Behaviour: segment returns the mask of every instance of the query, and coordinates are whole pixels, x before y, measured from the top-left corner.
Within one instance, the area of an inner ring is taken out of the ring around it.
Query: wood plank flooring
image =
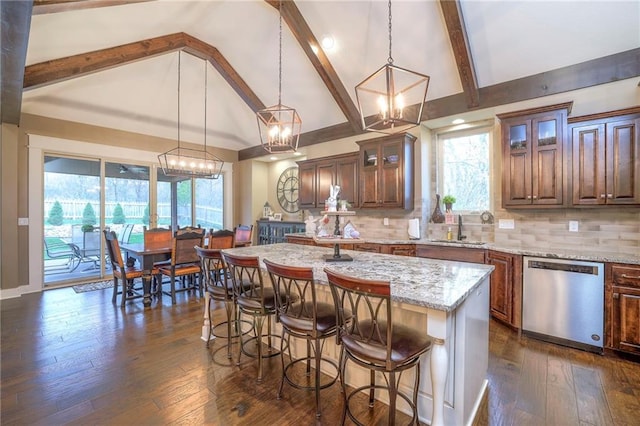
[[[218,338],[208,350],[199,338],[202,322],[202,300],[192,294],[178,294],[178,305],[171,306],[168,296],[145,311],[139,301],[132,302],[124,309],[111,305],[111,289],[76,294],[70,287],[1,301],[0,424],[7,425],[103,424],[110,425],[151,424],[280,425],[334,425],[339,423],[342,401],[338,385],[322,391],[322,419],[316,420],[313,394],[286,387],[281,401],[275,397],[281,371],[278,357],[265,361],[265,381],[256,383],[256,363],[244,356],[239,367],[227,359],[225,341]],[[600,356],[522,337],[498,323],[492,322],[490,328],[489,388],[474,425],[640,425],[640,362]],[[385,424],[386,406],[378,403],[367,419],[370,424]],[[215,312],[221,319],[224,314],[222,307]],[[369,410],[363,397],[362,413]]]

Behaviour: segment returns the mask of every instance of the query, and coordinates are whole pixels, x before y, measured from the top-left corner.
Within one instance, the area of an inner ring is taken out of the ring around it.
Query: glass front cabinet
[[[565,189],[567,186],[566,175],[563,171],[565,160],[566,128],[567,116],[570,111],[572,103],[567,103],[497,115],[501,121],[503,158],[502,201],[503,208],[518,207],[550,207],[563,205]]]

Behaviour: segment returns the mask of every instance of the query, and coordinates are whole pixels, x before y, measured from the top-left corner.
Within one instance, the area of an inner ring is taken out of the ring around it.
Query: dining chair
[[[121,294],[121,307],[125,306],[126,301],[144,297],[144,293],[141,289],[134,286],[134,280],[143,277],[143,271],[135,266],[127,266],[123,259],[117,235],[114,231],[104,230],[103,232],[108,253],[112,269],[114,283],[113,288],[112,303],[116,304],[117,298],[117,294]],[[122,284],[122,290],[118,292],[119,280]]]
[[[244,247],[252,245],[252,237],[253,225],[243,225],[239,224],[234,230],[235,236],[235,247]]]
[[[276,399],[281,398],[285,381],[293,387],[299,389],[315,391],[316,417],[321,417],[320,400],[320,390],[332,386],[338,378],[339,374],[338,362],[322,356],[325,340],[337,334],[335,304],[317,301],[316,285],[312,268],[281,265],[264,259],[265,264],[276,295],[275,299],[278,319],[282,327],[281,354],[282,376]],[[290,341],[291,337],[306,341],[306,355],[295,360],[292,355]],[[314,369],[313,379],[310,384],[302,384],[295,380],[294,368],[301,363],[306,366],[305,377],[311,377],[311,365]],[[322,384],[321,363],[323,362],[335,369],[335,374]],[[288,358],[285,364],[285,347],[288,348]]]
[[[203,280],[200,274],[201,270],[200,265],[200,259],[194,248],[196,246],[202,247],[204,238],[205,228],[196,228],[188,230],[177,230],[172,240],[172,250],[170,264],[163,265],[159,267],[159,273],[170,278],[170,292],[164,293],[171,296],[172,304],[176,304],[176,292],[194,290],[199,286],[200,296],[203,296],[203,292],[202,285],[197,282]],[[177,290],[175,285],[176,277],[183,277],[188,278],[188,284],[183,283],[183,287]],[[159,294],[163,293],[160,290]]]
[[[255,335],[244,341],[241,335],[236,364],[239,365],[242,353],[258,359],[258,373],[257,381],[262,383],[263,375],[263,359],[279,355],[280,351],[273,343],[273,338],[280,338],[272,332],[271,319],[276,313],[275,293],[273,287],[264,285],[260,267],[260,262],[258,256],[241,256],[233,255],[223,251],[223,258],[229,270],[229,274],[231,278],[240,320],[243,314],[250,317]],[[263,334],[265,318],[267,322],[267,331]],[[251,350],[253,344],[256,351]]]
[[[233,248],[235,245],[235,235],[233,231],[227,230],[222,230],[214,231],[212,228],[209,233],[207,244],[207,248],[212,249],[218,249]]]
[[[351,398],[362,391],[369,390],[369,408],[374,406],[375,389],[388,391],[389,403],[387,425],[395,425],[396,403],[398,395],[406,402],[412,411],[411,424],[419,425],[417,400],[420,375],[420,356],[431,349],[432,339],[425,333],[401,324],[394,323],[391,299],[390,283],[388,281],[366,280],[337,273],[328,268],[324,268],[337,312],[338,339],[341,345],[340,364],[340,376],[344,399],[341,425],[345,423],[346,415],[358,425],[362,424],[350,409]],[[361,386],[348,392],[344,381],[346,366],[348,359],[370,371],[370,381],[368,385]],[[398,386],[403,372],[416,367],[412,396],[400,390]],[[375,384],[376,371],[384,376],[385,384]]]

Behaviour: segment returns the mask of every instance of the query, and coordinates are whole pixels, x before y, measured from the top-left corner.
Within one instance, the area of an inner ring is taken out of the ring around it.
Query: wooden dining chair
[[[207,248],[212,249],[218,249],[233,248],[235,245],[235,235],[233,231],[227,230],[223,230],[213,231],[212,229],[209,234],[207,244]]]
[[[170,278],[170,291],[164,294],[171,295],[172,304],[176,304],[176,292],[194,290],[199,286],[200,296],[203,296],[202,280],[201,273],[200,259],[194,247],[197,246],[202,247],[204,239],[205,228],[194,228],[189,230],[177,230],[172,240],[172,251],[170,264],[159,267],[159,273]],[[188,283],[183,282],[182,289],[176,289],[176,277],[184,277],[188,278]]]
[[[114,283],[113,288],[112,303],[116,303],[118,294],[122,294],[121,301],[121,306],[124,307],[127,300],[131,300],[144,297],[144,293],[141,288],[135,288],[135,279],[143,278],[143,271],[135,266],[127,266],[123,259],[117,235],[114,231],[104,230],[103,232],[108,253],[112,269]],[[120,281],[122,290],[118,290]]]
[[[235,236],[235,247],[243,247],[252,245],[252,235],[253,225],[243,225],[239,224],[234,230]]]

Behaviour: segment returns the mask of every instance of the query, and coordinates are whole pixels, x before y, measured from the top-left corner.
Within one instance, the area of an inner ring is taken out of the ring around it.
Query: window
[[[479,211],[489,210],[491,205],[490,193],[490,162],[491,128],[487,127],[483,127],[470,130],[437,134],[437,160],[438,164],[437,185],[438,191],[442,196],[451,195],[455,197],[456,201],[453,207],[455,211]]]

